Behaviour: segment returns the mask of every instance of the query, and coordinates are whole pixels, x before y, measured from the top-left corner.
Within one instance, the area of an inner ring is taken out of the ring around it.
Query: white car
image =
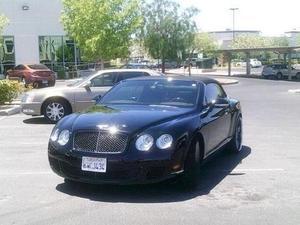
[[[253,68],[261,67],[262,65],[261,61],[260,61],[256,59],[250,59],[250,66]],[[234,62],[235,66],[247,67],[246,66],[246,62],[244,61],[236,61],[238,62]]]
[[[264,66],[262,73],[262,75],[264,78],[268,78],[270,77],[278,79],[283,79],[284,77],[288,77],[288,65],[284,64],[271,64],[273,65]],[[294,77],[296,77],[299,81],[300,79],[300,70],[293,67],[291,69],[291,76]]]

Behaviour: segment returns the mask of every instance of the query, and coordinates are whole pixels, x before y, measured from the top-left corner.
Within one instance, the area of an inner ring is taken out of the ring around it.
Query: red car
[[[7,78],[10,79],[18,79],[23,82],[26,86],[32,83],[33,87],[49,86],[54,86],[56,80],[55,73],[43,64],[37,64],[27,65],[22,64],[18,65],[12,69],[7,71]]]

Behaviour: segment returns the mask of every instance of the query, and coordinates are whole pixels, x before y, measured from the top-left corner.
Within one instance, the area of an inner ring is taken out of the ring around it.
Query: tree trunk
[[[189,76],[191,76],[191,57],[194,51],[194,48],[191,53],[190,51],[188,63],[188,68]]]
[[[104,70],[104,60],[102,59],[100,60],[101,66],[101,70]]]
[[[165,59],[163,57],[162,61],[162,65],[161,63],[162,69],[162,73],[165,73]]]

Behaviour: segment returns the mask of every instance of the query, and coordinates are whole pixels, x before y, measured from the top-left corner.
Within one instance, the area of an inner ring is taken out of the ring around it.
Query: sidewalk
[[[21,105],[20,107],[21,101],[19,100],[14,100],[14,101],[8,104],[2,105],[0,105],[0,116],[8,116],[20,113],[21,111]]]

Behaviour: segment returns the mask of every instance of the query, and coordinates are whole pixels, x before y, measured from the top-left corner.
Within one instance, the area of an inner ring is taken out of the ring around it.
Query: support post
[[[292,67],[291,69],[291,51],[289,51],[288,54],[288,80],[292,80],[292,76],[291,71]]]
[[[246,52],[246,74],[248,77],[251,73],[250,57],[250,52]]]
[[[229,53],[227,54],[228,66],[228,76],[231,76],[231,54]]]

